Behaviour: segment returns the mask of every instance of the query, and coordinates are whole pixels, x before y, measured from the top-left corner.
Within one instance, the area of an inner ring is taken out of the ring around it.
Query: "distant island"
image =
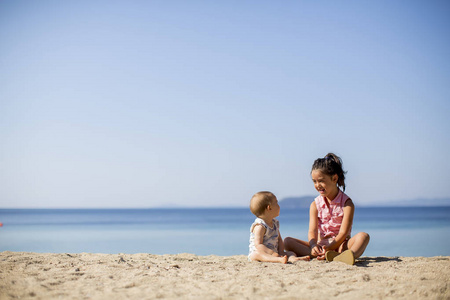
[[[450,198],[433,198],[429,199],[423,198],[419,198],[417,199],[402,200],[388,201],[389,200],[372,203],[358,203],[359,206],[364,207],[383,207],[387,206],[392,207],[397,206],[404,207],[408,206],[421,207],[431,207],[450,206]],[[300,197],[287,197],[280,200],[280,207],[289,209],[296,208],[309,208],[312,202],[316,196],[302,196]]]
[[[279,204],[282,209],[289,208],[287,209],[296,208],[309,208],[311,204],[314,200],[316,196],[303,196],[301,197],[290,197],[284,198],[280,200]]]

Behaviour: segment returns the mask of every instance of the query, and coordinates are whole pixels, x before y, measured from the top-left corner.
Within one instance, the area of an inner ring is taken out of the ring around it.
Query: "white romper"
[[[263,239],[263,245],[272,250],[278,253],[279,226],[279,222],[277,219],[273,219],[273,226],[269,227],[262,219],[256,218],[250,229],[249,252],[249,260],[251,255],[256,249],[254,241],[255,239],[255,235],[253,232],[254,227],[259,224],[265,227],[266,230]]]

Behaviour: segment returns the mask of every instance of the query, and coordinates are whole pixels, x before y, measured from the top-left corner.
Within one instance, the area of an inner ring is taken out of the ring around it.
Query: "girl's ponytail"
[[[346,172],[343,169],[343,164],[341,158],[333,153],[328,153],[324,158],[320,158],[315,160],[312,167],[311,171],[315,170],[319,170],[325,174],[329,176],[338,175],[338,179],[337,184],[338,186],[343,188],[343,191],[345,191],[345,176]]]

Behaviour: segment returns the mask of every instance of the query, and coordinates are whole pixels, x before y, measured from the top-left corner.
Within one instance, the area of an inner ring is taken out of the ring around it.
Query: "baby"
[[[281,263],[294,262],[300,260],[309,260],[310,256],[299,257],[298,258],[294,252],[285,252],[283,240],[279,231],[279,222],[276,218],[280,212],[280,208],[276,196],[270,192],[263,191],[255,194],[250,201],[250,211],[257,217],[251,227],[250,232],[249,255],[248,254],[249,261],[276,262]]]

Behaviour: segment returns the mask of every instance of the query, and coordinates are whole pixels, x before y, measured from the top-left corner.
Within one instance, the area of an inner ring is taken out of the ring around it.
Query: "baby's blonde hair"
[[[258,217],[262,215],[267,207],[268,206],[269,206],[276,197],[273,193],[266,191],[262,191],[253,195],[253,196],[250,201],[250,209],[253,214]]]

